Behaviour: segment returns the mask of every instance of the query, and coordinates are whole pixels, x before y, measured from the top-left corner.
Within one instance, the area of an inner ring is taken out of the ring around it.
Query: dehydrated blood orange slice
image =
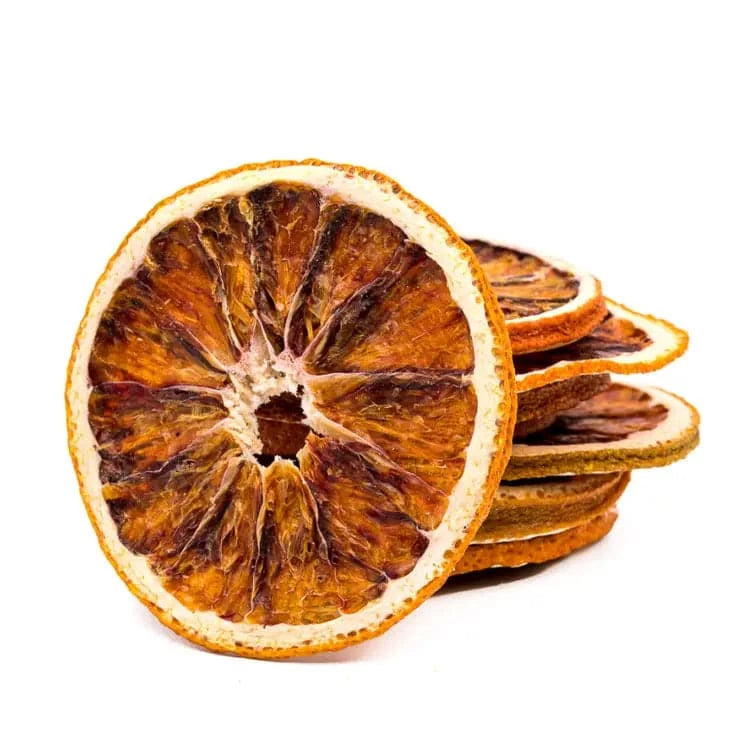
[[[686,456],[699,442],[699,416],[695,408],[678,396],[653,387],[612,383],[608,389],[571,409],[560,413],[548,428],[513,440],[512,456],[503,477],[510,480],[555,475],[613,471],[666,465]]]
[[[529,538],[510,541],[471,545],[457,565],[453,575],[458,575],[498,567],[518,568],[528,564],[542,563],[560,558],[600,540],[610,531],[618,515],[616,508],[611,508],[604,513],[574,527],[549,534],[539,535]]]
[[[287,656],[339,648],[381,633],[432,593],[450,572],[486,515],[504,466],[516,402],[507,334],[498,305],[473,254],[436,214],[385,176],[359,168],[309,161],[244,166],[187,188],[156,206],[126,238],[94,289],[73,349],[66,392],[70,449],[86,506],[104,551],[128,586],[168,627],[208,648],[253,656]]]
[[[474,239],[465,239],[475,253],[495,292],[506,319],[513,352],[518,354],[555,348],[577,340],[591,332],[605,318],[606,308],[599,281],[591,275],[577,271],[574,267],[560,260],[530,253],[515,247]]]
[[[687,334],[667,321],[635,312],[611,300],[606,300],[608,312],[605,318],[592,332],[575,342],[549,351],[518,355],[514,359],[518,391],[522,392],[581,375],[605,373],[625,374],[647,372],[659,369],[684,353],[688,343]]]
[[[564,530],[578,525],[605,512],[616,503],[629,482],[630,472],[609,473],[563,476],[501,483],[489,514],[473,539],[472,544],[482,544],[522,539]]]

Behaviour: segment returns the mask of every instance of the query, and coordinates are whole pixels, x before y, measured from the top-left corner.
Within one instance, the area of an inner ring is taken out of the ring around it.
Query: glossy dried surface
[[[564,305],[576,297],[580,288],[579,281],[572,273],[560,269],[533,255],[509,248],[482,241],[469,240],[465,241],[472,247],[496,294],[501,308],[507,320],[539,314],[543,313]]]
[[[320,623],[357,611],[383,593],[389,581],[408,575],[429,544],[429,532],[440,524],[451,492],[462,473],[476,415],[476,398],[469,380],[474,358],[467,321],[452,299],[442,270],[389,221],[367,210],[329,200],[305,185],[275,182],[240,197],[225,197],[167,227],[152,238],[143,264],[118,287],[101,319],[89,358],[88,419],[97,443],[103,494],[123,545],[147,560],[179,602],[196,611],[212,610],[226,620],[264,625]],[[297,453],[297,462],[277,458]]]

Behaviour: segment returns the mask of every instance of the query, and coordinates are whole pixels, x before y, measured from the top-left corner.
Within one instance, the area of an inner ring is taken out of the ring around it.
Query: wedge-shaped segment
[[[233,197],[212,203],[200,211],[195,217],[195,222],[200,229],[199,238],[210,258],[211,264],[217,267],[225,294],[221,302],[223,314],[227,316],[244,353],[249,351],[255,328],[255,280],[252,262],[251,226],[252,212],[251,206],[245,198]]]
[[[522,392],[582,375],[606,373],[627,374],[657,370],[683,354],[687,348],[688,338],[687,334],[667,321],[640,314],[610,300],[606,300],[608,313],[602,322],[589,334],[571,344],[548,351],[521,355],[514,357],[518,390]]]
[[[339,648],[380,633],[418,605],[446,579],[487,512],[505,464],[516,404],[508,338],[500,310],[472,253],[436,214],[382,175],[357,168],[310,161],[245,166],[190,187],[158,205],[129,235],[97,284],[78,334],[70,364],[66,391],[70,450],[79,478],[82,496],[103,549],[127,585],[168,627],[208,648],[259,657],[288,656]]]
[[[254,267],[256,276],[256,304],[259,317],[272,344],[278,352],[283,346],[284,327],[291,303],[311,255],[320,213],[321,196],[318,191],[306,185],[286,183],[276,183],[260,187],[246,196],[251,209],[251,235]]]
[[[694,407],[677,396],[657,388],[613,383],[609,389],[569,410],[561,413],[547,429],[513,441],[512,454],[504,478],[510,480],[563,474],[603,472],[665,465],[685,457],[699,442],[699,416]]]
[[[465,239],[476,255],[496,294],[506,318],[513,352],[518,354],[555,348],[577,340],[589,333],[601,322],[606,312],[600,282],[594,277],[578,271],[563,261],[534,254],[512,246],[500,245],[475,239]]]
[[[606,536],[613,526],[618,516],[616,509],[612,509],[579,525],[556,533],[513,541],[471,545],[457,565],[453,575],[458,575],[498,567],[508,567],[513,568],[555,560],[596,542]]]

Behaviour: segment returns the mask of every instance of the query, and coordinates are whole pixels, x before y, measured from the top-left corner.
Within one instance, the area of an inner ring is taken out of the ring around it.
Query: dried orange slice
[[[548,428],[514,440],[511,458],[503,478],[511,480],[565,474],[605,472],[666,465],[686,456],[699,442],[699,416],[695,408],[679,397],[663,390],[646,386],[639,387],[621,383],[613,383],[608,389],[575,407],[560,414]]]
[[[463,574],[493,568],[504,567],[515,568],[530,564],[537,564],[560,558],[598,541],[607,535],[617,519],[618,513],[614,507],[604,513],[572,528],[520,540],[471,545],[457,565],[453,575]]]
[[[594,396],[608,388],[611,382],[610,375],[605,374],[581,375],[547,384],[543,386],[518,393],[518,405],[517,420],[518,424],[535,419],[541,419],[554,416]]]
[[[684,353],[688,343],[687,333],[664,320],[635,312],[624,306],[610,300],[606,300],[608,312],[603,321],[587,335],[571,344],[548,351],[531,354],[522,354],[514,358],[518,391],[522,392],[581,375],[605,373],[625,374],[650,372],[661,368]]]
[[[172,630],[210,649],[260,657],[289,656],[340,648],[380,633],[418,605],[443,582],[483,521],[503,470],[516,402],[508,340],[500,310],[472,253],[435,213],[378,172],[309,160],[247,165],[186,188],[157,205],[128,235],[96,285],[74,344],[66,390],[69,443],[83,498],[103,550],[129,588]],[[263,457],[262,437],[272,444],[282,413],[296,432],[297,458]]]
[[[591,332],[605,318],[606,310],[600,283],[595,277],[577,270],[566,262],[536,254],[511,246],[474,239],[465,239],[476,255],[495,292],[506,319],[513,352],[517,354],[541,351],[558,347],[577,340]]]
[[[630,479],[630,472],[607,473],[564,476],[501,483],[489,514],[473,539],[472,544],[483,544],[524,539],[572,528],[603,513],[615,504],[625,489]]]

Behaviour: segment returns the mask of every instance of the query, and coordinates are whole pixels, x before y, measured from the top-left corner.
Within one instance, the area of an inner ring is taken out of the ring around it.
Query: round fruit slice
[[[685,353],[688,342],[688,334],[668,322],[648,315],[640,314],[610,300],[606,300],[608,313],[602,322],[590,333],[578,341],[549,351],[520,355],[514,358],[518,391],[522,392],[581,375],[605,373],[625,374],[655,371]]]
[[[74,344],[66,388],[69,443],[84,501],[103,550],[130,589],[171,629],[210,649],[259,657],[288,656],[340,648],[380,633],[418,605],[444,581],[484,519],[504,467],[516,402],[507,335],[499,308],[472,253],[436,214],[381,174],[349,166],[307,161],[243,166],[184,189],[155,207],[125,239],[95,288]],[[275,426],[282,418],[293,428],[283,444]],[[290,453],[295,440],[296,459],[281,459],[280,450]]]
[[[565,476],[510,482],[501,482],[488,517],[479,529],[471,544],[482,544],[528,538],[571,528],[603,513],[617,501],[629,482],[630,472]]]
[[[694,407],[677,396],[657,388],[632,386],[613,382],[608,389],[575,407],[560,414],[548,428],[514,440],[511,458],[503,478],[510,480],[558,475],[613,471],[666,465],[686,456],[699,442],[699,416]]]
[[[568,264],[557,259],[540,256],[515,247],[473,239],[466,239],[477,257],[495,292],[507,322],[513,354],[535,352],[558,347],[577,340],[591,332],[606,316],[606,307],[602,294],[600,282],[594,277],[578,271]]]
[[[471,545],[457,565],[453,575],[463,574],[498,567],[518,568],[525,565],[542,563],[560,558],[600,540],[610,531],[618,515],[616,508],[611,509],[577,526],[551,534],[513,541]]]

